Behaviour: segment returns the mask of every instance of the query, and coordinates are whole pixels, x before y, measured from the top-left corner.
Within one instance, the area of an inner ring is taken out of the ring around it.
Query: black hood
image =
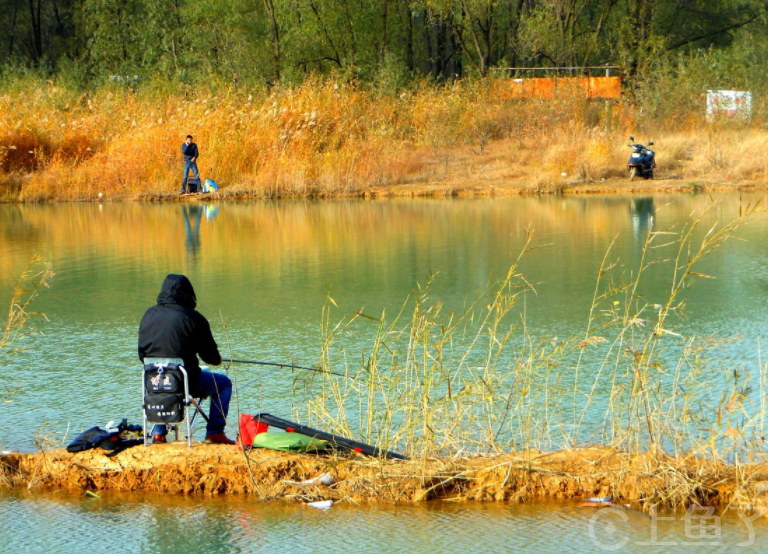
[[[161,291],[157,299],[157,305],[174,304],[193,309],[196,307],[196,296],[192,284],[186,276],[174,274],[168,274],[164,280]]]

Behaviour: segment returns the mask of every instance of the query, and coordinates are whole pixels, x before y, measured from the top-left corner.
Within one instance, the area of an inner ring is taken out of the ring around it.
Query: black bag
[[[83,451],[95,448],[103,442],[113,435],[98,427],[92,427],[79,435],[67,446],[66,450],[71,453]]]
[[[107,431],[98,427],[93,427],[85,431],[76,437],[66,448],[68,452],[72,453],[84,451],[98,447],[112,452],[107,456],[113,456],[126,449],[139,444],[143,444],[143,439],[138,438],[143,432],[141,425],[128,425],[127,419],[123,419],[115,431]],[[136,438],[124,438],[124,435]]]
[[[177,370],[169,369],[161,372],[156,369],[147,371],[145,375],[147,394],[153,394],[184,393],[182,377]]]
[[[185,419],[185,400],[184,377],[177,364],[169,364],[165,367],[159,369],[152,364],[146,364],[145,369],[145,386],[144,409],[148,422],[160,424],[168,424],[179,423]]]
[[[183,394],[148,394],[145,398],[145,409],[147,420],[153,423],[164,424],[178,423],[184,420],[185,413],[184,408]]]

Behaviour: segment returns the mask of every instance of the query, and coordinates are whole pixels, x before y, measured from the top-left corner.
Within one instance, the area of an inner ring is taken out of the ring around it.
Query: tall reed
[[[325,375],[319,381],[308,376],[309,403],[295,415],[319,426],[419,458],[532,450],[550,450],[596,444],[635,453],[648,452],[679,455],[698,454],[717,459],[755,459],[763,450],[767,366],[760,363],[754,371],[726,371],[716,352],[725,339],[683,334],[675,330],[685,315],[685,292],[695,280],[711,278],[700,270],[703,260],[734,237],[737,229],[751,218],[759,206],[746,206],[735,220],[706,229],[702,224],[712,218],[715,202],[702,213],[692,215],[681,229],[649,229],[638,265],[623,269],[609,248],[600,269],[584,334],[563,339],[535,332],[526,323],[521,301],[536,290],[520,269],[524,255],[535,247],[532,232],[504,278],[486,289],[460,313],[446,312],[442,303],[431,296],[431,279],[417,288],[412,299],[392,319],[385,312],[376,318],[361,311],[333,325],[330,296],[323,313],[322,367],[346,374],[346,379]],[[338,339],[363,323],[375,326],[369,339],[356,355],[340,344]],[[641,294],[641,284],[650,279],[662,279],[661,271],[666,272],[667,292],[663,301],[652,301]]]
[[[36,316],[41,315],[31,311],[30,307],[42,288],[49,286],[49,282],[55,275],[51,265],[42,261],[40,256],[34,256],[29,262],[16,281],[10,298],[7,315],[0,339],[0,370],[5,370],[9,356],[15,356],[27,349],[17,344],[35,330],[30,321]],[[4,402],[12,402],[14,396],[22,391],[24,384],[15,383],[11,386],[4,384]],[[6,473],[8,469],[4,463],[0,462],[0,481],[10,482]],[[36,441],[43,440],[43,427],[35,437]]]
[[[25,348],[14,348],[15,344],[34,330],[29,324],[32,317],[40,315],[30,311],[30,306],[37,296],[42,288],[48,288],[50,280],[55,276],[51,265],[42,261],[40,256],[35,255],[30,261],[17,279],[10,299],[8,313],[0,340],[0,364],[3,361],[3,357],[26,350]]]

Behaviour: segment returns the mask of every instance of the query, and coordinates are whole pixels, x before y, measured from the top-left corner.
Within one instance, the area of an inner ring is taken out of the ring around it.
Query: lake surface
[[[0,360],[6,375],[0,439],[3,448],[31,450],[34,433],[44,424],[48,437],[62,437],[111,420],[139,421],[139,369],[136,348],[138,323],[144,311],[153,304],[165,274],[173,272],[188,274],[197,291],[200,311],[207,316],[225,355],[222,317],[226,321],[233,358],[313,365],[321,352],[321,311],[329,293],[338,306],[331,314],[334,322],[363,308],[367,314],[396,313],[416,287],[435,274],[430,298],[442,300],[448,309],[459,310],[490,282],[503,276],[524,245],[528,228],[533,231],[533,244],[543,246],[524,255],[520,269],[537,290],[520,304],[532,333],[563,338],[584,332],[600,265],[613,239],[612,259],[629,270],[637,265],[652,216],[657,229],[680,229],[691,213],[704,211],[711,202],[707,195],[667,195],[637,198],[622,196],[517,198],[470,200],[421,200],[224,204],[212,206],[134,203],[0,206],[0,298],[9,298],[11,283],[35,253],[52,263],[57,275],[32,308],[46,315],[33,321],[37,331],[15,345],[29,350]],[[727,368],[756,369],[759,340],[768,337],[768,241],[768,219],[761,212],[737,232],[742,241],[729,241],[698,268],[718,279],[701,279],[685,294],[687,318],[675,323],[677,333],[737,338],[718,354]],[[291,377],[278,370],[268,372],[241,400],[241,410],[251,413],[261,410],[287,415],[296,404]],[[702,227],[736,218],[740,208],[760,196],[716,195],[716,205]],[[667,297],[669,264],[657,268],[643,285],[643,297],[653,304]],[[375,326],[359,319],[344,340],[351,357],[358,356]],[[263,367],[237,366],[240,383],[264,374]]]
[[[100,498],[65,496],[59,493],[0,495],[0,542],[3,552],[45,553],[56,552],[194,553],[255,552],[408,552],[431,553],[498,552],[575,553],[608,551],[617,546],[622,553],[663,551],[673,553],[702,549],[707,552],[764,552],[768,541],[768,527],[763,519],[753,522],[753,540],[751,545],[748,523],[734,512],[711,514],[717,518],[700,519],[706,512],[695,512],[686,521],[684,512],[664,512],[656,522],[655,546],[651,517],[634,510],[579,508],[577,502],[489,503],[466,503],[434,502],[418,506],[335,505],[326,512],[287,503],[261,503],[240,497],[218,498],[191,498],[133,494],[102,494]],[[709,528],[702,535],[699,524]]]
[[[66,442],[82,429],[119,419],[140,420],[140,368],[136,354],[137,325],[144,311],[154,303],[164,276],[171,272],[188,274],[197,291],[200,311],[208,316],[220,345],[224,344],[222,317],[226,322],[233,358],[316,364],[321,350],[321,311],[329,294],[336,304],[331,319],[347,318],[363,307],[366,314],[396,313],[417,287],[435,273],[431,296],[457,312],[488,284],[503,276],[533,230],[533,244],[543,247],[525,254],[520,269],[536,288],[519,307],[533,332],[545,336],[570,337],[584,332],[599,267],[613,240],[612,257],[628,271],[637,264],[652,218],[656,229],[680,229],[691,213],[704,211],[712,200],[706,195],[634,196],[323,202],[296,202],[206,205],[146,204],[0,205],[0,298],[9,299],[12,282],[35,252],[54,265],[57,276],[34,304],[36,331],[16,344],[29,350],[0,359],[5,378],[0,395],[0,444],[3,449],[32,450],[35,435]],[[13,523],[0,529],[0,544],[35,545],[26,551],[81,550],[84,545],[68,538],[68,548],[54,548],[68,524],[93,538],[110,528],[115,536],[95,549],[143,552],[177,551],[170,537],[183,531],[191,551],[206,551],[275,551],[288,545],[302,551],[326,540],[328,550],[348,550],[372,542],[390,541],[395,551],[464,551],[477,545],[469,538],[479,532],[488,539],[488,551],[507,551],[538,540],[543,552],[591,550],[587,531],[571,532],[588,517],[573,506],[451,506],[405,509],[336,507],[328,513],[301,511],[292,506],[266,507],[241,499],[213,500],[118,497],[97,502],[40,494],[2,497],[0,517]],[[687,318],[675,323],[676,333],[735,338],[719,351],[725,368],[755,370],[768,332],[768,218],[759,213],[729,241],[698,268],[718,279],[701,279],[685,294]],[[288,414],[303,400],[294,394],[291,377],[272,371],[240,399],[242,411]],[[759,195],[718,194],[703,227],[737,218],[740,208],[761,199]],[[668,270],[659,267],[643,285],[642,294],[650,303],[663,301],[668,288]],[[372,328],[361,321],[344,340],[349,352],[358,352]],[[263,369],[239,365],[240,382],[265,374]],[[208,526],[220,526],[220,540],[212,541]]]

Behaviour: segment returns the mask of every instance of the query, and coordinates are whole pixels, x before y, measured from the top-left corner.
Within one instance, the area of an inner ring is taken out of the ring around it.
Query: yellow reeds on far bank
[[[191,133],[200,148],[199,168],[203,179],[211,178],[221,185],[221,197],[320,197],[360,195],[393,187],[435,187],[453,191],[459,186],[515,184],[537,191],[552,191],[573,184],[625,178],[628,134],[643,142],[655,140],[659,167],[656,178],[686,181],[753,183],[767,180],[768,156],[763,146],[768,134],[758,121],[707,124],[703,111],[656,120],[643,115],[640,109],[623,101],[589,101],[578,97],[514,100],[500,98],[489,82],[467,81],[444,87],[424,85],[398,95],[359,89],[345,82],[311,80],[300,86],[250,94],[246,92],[156,94],[109,87],[82,93],[50,84],[25,85],[0,95],[0,199],[13,201],[90,200],[165,196],[180,189],[182,174],[181,142]]]

